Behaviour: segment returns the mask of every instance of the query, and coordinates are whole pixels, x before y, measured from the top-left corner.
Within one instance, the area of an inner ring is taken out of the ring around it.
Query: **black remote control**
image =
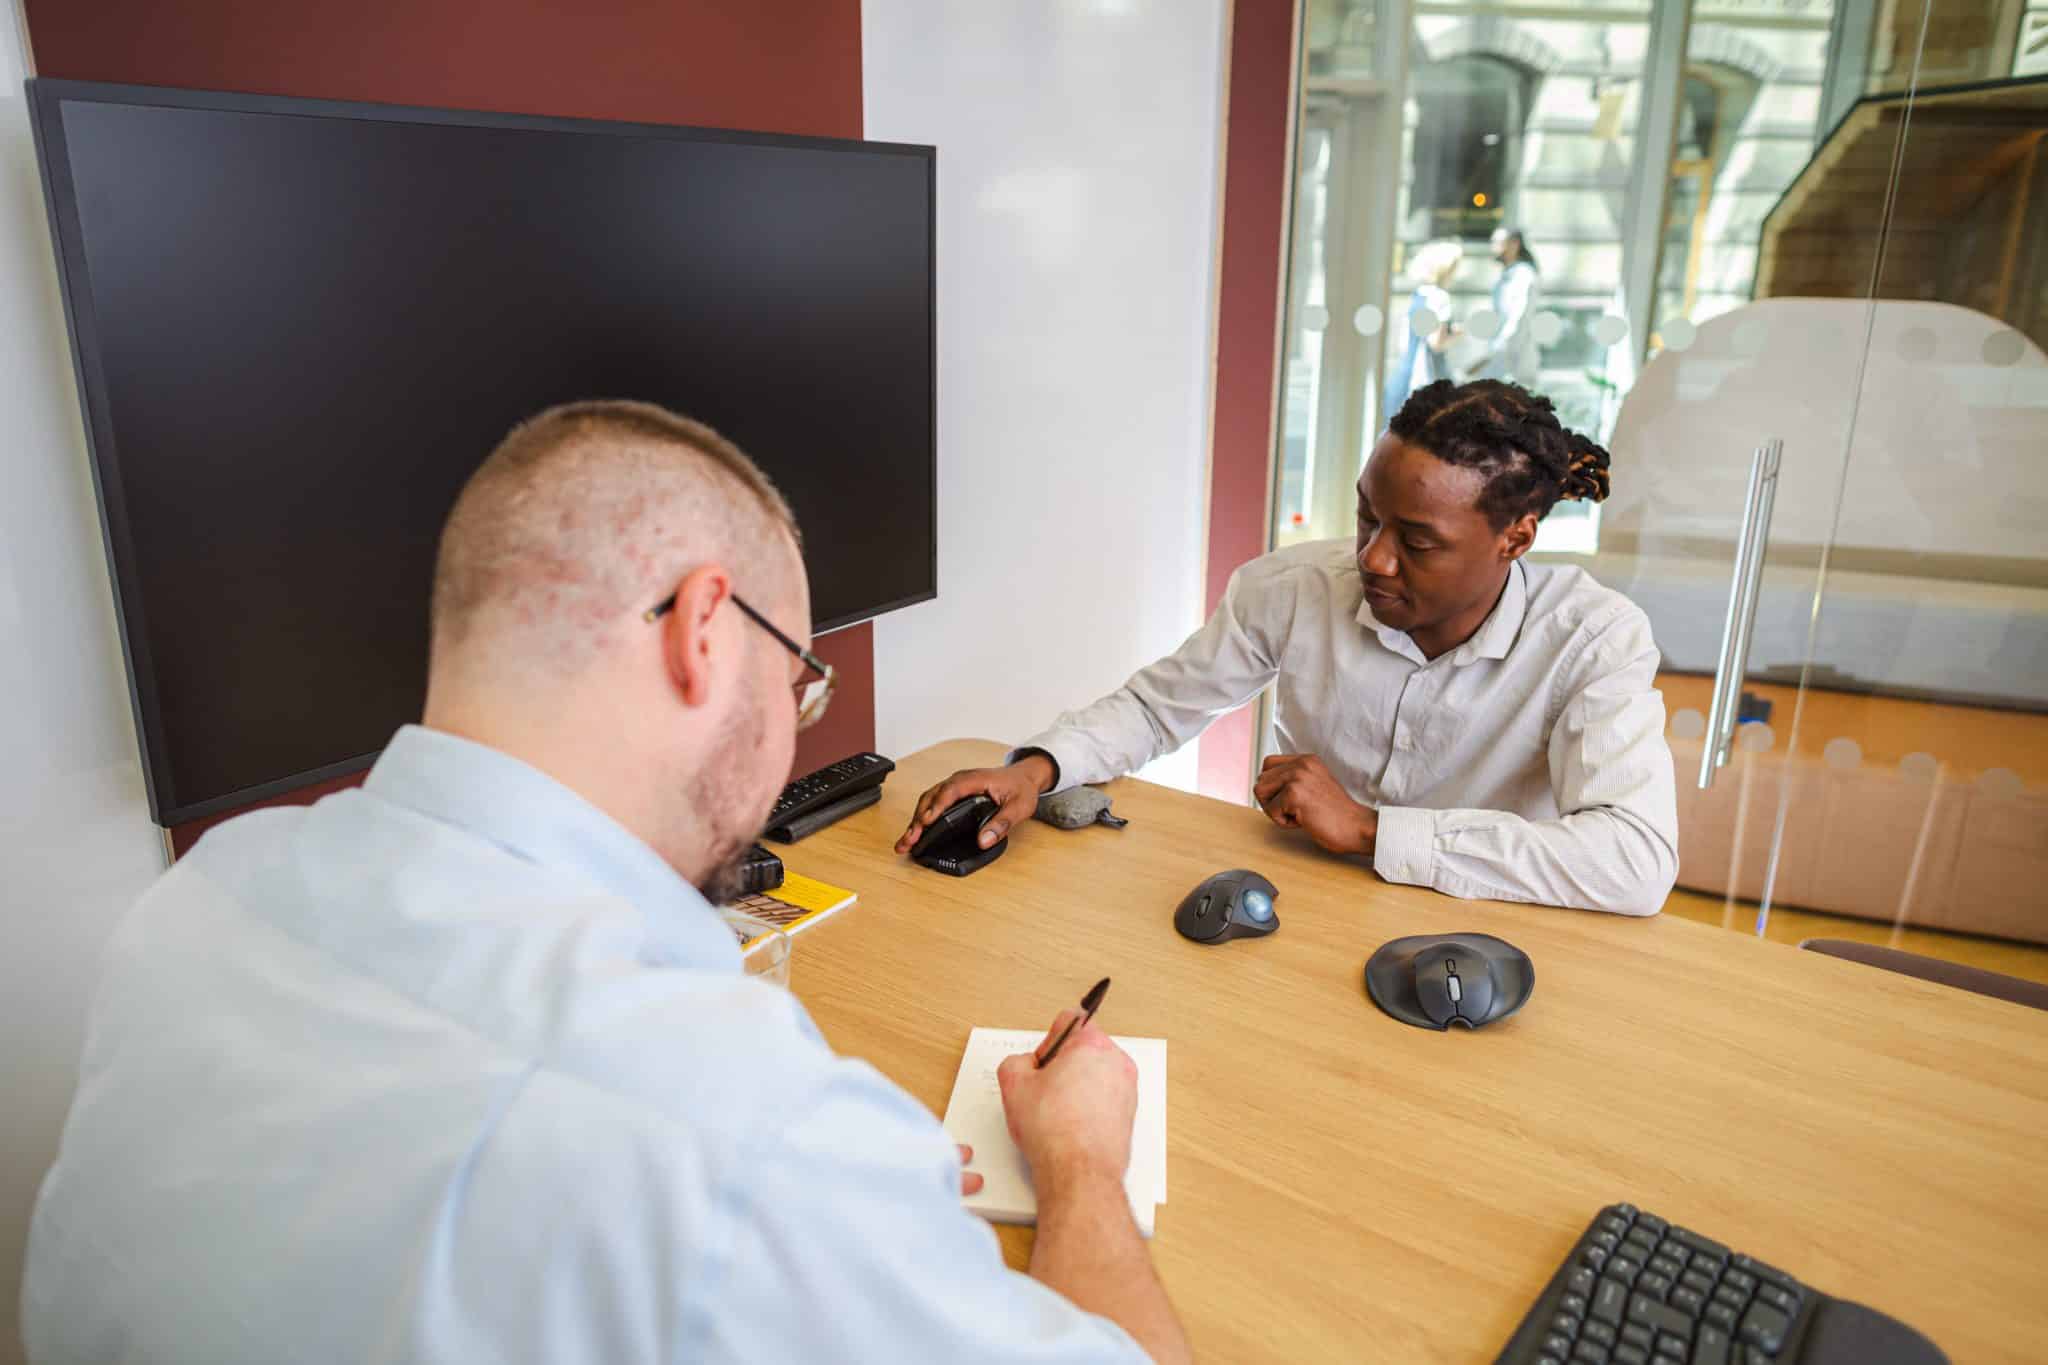
[[[788,827],[804,817],[871,788],[878,788],[895,766],[891,760],[874,753],[860,753],[829,765],[789,783],[782,792],[765,824],[770,829]]]

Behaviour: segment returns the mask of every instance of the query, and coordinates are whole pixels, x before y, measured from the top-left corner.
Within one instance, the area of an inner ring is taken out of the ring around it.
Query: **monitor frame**
[[[381,749],[196,801],[177,792],[162,721],[127,501],[124,495],[75,193],[70,173],[61,106],[68,101],[282,116],[548,132],[899,155],[924,161],[926,172],[932,450],[929,474],[934,492],[930,531],[929,590],[814,623],[814,634],[824,635],[938,597],[938,448],[937,181],[936,148],[928,145],[676,125],[323,99],[34,77],[25,84],[91,472],[151,818],[167,829],[361,772],[374,763]]]

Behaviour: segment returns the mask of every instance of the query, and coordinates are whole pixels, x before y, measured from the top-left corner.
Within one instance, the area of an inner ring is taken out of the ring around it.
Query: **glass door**
[[[1817,608],[1843,589],[1837,516],[1853,513],[1869,349],[1895,282],[1882,225],[1913,179],[1889,173],[1910,142],[1905,121],[1866,107],[1866,92],[1901,89],[1898,35],[1906,8],[1853,0],[1599,0],[1569,8],[1526,0],[1306,0],[1300,147],[1273,543],[1350,534],[1353,484],[1392,410],[1430,376],[1503,375],[1550,396],[1565,422],[1611,448],[1613,493],[1605,505],[1563,504],[1545,521],[1532,564],[1587,572],[1647,612],[1666,663],[1660,676],[1680,778],[1680,880],[1668,911],[1762,932],[1771,902],[1805,904],[1818,848],[1808,770],[1844,761],[1850,732],[1813,737],[1832,669],[1871,668],[1813,632]],[[1893,617],[1865,615],[1854,629],[1882,639]],[[2013,266],[2014,292],[2029,288],[2024,261]],[[2002,589],[2023,569],[1993,567]],[[1527,289],[1503,287],[1520,263]],[[1873,526],[1900,513],[1871,507]]]
[[[1819,308],[1831,291],[1875,292],[1874,300],[1846,299],[1858,372],[1848,443],[1827,528],[1815,523],[1818,589],[1798,665],[1773,674],[1794,688],[1772,831],[1776,857],[1763,884],[1773,936],[1859,938],[2042,980],[2048,973],[2048,785],[2048,77],[2017,75],[2028,55],[1994,7],[1938,0],[1889,9],[1865,95],[1845,115],[1830,165],[1805,179],[1767,237],[1765,284],[1789,306]],[[1800,241],[1823,233],[1834,243],[1878,244],[1876,265],[1857,283]],[[1873,167],[1891,183],[1881,200],[1864,183]]]

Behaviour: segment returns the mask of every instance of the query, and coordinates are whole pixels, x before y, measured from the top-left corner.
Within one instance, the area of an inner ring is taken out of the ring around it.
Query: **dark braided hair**
[[[1389,424],[1391,433],[1451,464],[1474,468],[1487,478],[1477,505],[1498,531],[1528,513],[1541,518],[1560,500],[1603,501],[1610,491],[1609,452],[1588,438],[1562,428],[1550,399],[1508,382],[1486,379],[1456,385],[1447,379],[1433,382],[1414,392]]]

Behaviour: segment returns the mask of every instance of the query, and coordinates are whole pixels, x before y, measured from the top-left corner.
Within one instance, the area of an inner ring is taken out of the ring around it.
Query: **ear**
[[[721,611],[732,594],[731,576],[723,566],[711,563],[692,570],[678,583],[675,608],[662,618],[664,659],[672,682],[686,707],[703,707],[711,698],[715,674],[733,667],[722,655],[732,647],[721,643],[717,627]]]
[[[1537,533],[1538,519],[1534,514],[1525,514],[1511,523],[1501,533],[1499,543],[1500,554],[1503,560],[1509,562],[1520,559],[1532,548]]]

